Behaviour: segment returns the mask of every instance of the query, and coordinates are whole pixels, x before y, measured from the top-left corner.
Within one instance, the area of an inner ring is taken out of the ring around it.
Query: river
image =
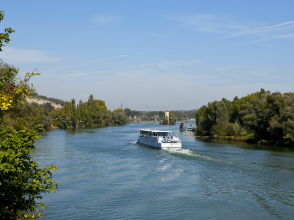
[[[53,179],[61,184],[59,188],[55,194],[45,194],[43,201],[48,206],[44,213],[44,219],[191,219],[293,219],[294,213],[294,150],[290,149],[248,144],[240,142],[235,142],[197,138],[183,135],[188,132],[179,133],[179,124],[172,126],[165,126],[152,123],[133,123],[125,126],[108,127],[99,129],[57,130],[42,133],[43,138],[36,141],[36,148],[33,153],[34,160],[38,161],[39,165],[53,164],[58,166],[57,170],[53,172]],[[136,144],[139,128],[170,130],[179,135],[183,146],[183,150],[156,150]]]

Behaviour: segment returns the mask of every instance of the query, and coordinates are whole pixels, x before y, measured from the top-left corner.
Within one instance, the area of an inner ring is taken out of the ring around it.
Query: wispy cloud
[[[230,37],[239,36],[247,34],[254,34],[263,32],[272,31],[278,30],[282,28],[287,28],[294,27],[294,21],[288,21],[290,22],[285,22],[280,24],[258,28],[253,29],[241,32],[230,34],[223,37]]]
[[[181,25],[193,27],[195,29],[202,32],[213,33],[211,32],[218,33],[226,33],[234,31],[240,31],[245,29],[244,27],[236,24],[230,19],[224,16],[208,14],[189,14],[191,15],[180,13],[176,13],[178,14],[165,15],[164,18],[171,21],[175,21],[180,23]]]
[[[294,34],[287,34],[289,35],[284,35],[278,36],[267,38],[256,40],[245,42],[243,43],[251,43],[256,42],[269,40],[273,39],[282,38],[289,38],[294,36]]]
[[[164,61],[159,64],[160,67],[166,69],[164,68],[169,68],[179,66],[194,66],[194,65],[202,62],[198,60],[177,60],[175,61]]]
[[[127,55],[119,55],[118,57],[120,58],[127,57]]]
[[[244,43],[250,43],[282,38],[289,38],[294,36],[293,32],[294,30],[294,21],[289,21],[278,24],[265,26],[256,28],[252,28],[248,27],[253,25],[249,25],[244,22],[236,22],[236,20],[224,15],[204,14],[190,14],[178,13],[176,14],[165,15],[164,18],[168,20],[177,22],[183,26],[188,26],[198,31],[203,32],[210,33],[214,33],[224,35],[219,38],[240,37],[246,35],[252,39],[251,40]],[[264,37],[261,39],[256,39],[258,35],[259,38]],[[255,39],[251,38],[254,37]],[[256,21],[255,24],[256,27]]]
[[[29,50],[7,47],[8,48],[4,48],[3,52],[1,52],[1,57],[3,60],[4,61],[8,63],[30,63],[49,62],[53,62],[57,61],[57,58],[56,58],[46,55],[46,52],[41,51],[37,50]]]
[[[118,16],[109,15],[99,14],[101,15],[96,15],[93,19],[94,22],[99,26],[104,26],[109,24],[116,23],[122,21],[122,19]]]

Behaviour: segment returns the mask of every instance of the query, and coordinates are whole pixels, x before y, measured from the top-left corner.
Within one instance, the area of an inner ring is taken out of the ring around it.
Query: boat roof
[[[158,130],[144,129],[140,129],[138,130],[143,131],[156,132],[173,132],[171,131],[166,131]]]

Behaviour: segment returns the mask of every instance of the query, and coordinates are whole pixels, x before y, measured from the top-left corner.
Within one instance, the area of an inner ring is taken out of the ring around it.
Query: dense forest
[[[241,98],[235,97],[233,101],[230,101],[224,98],[220,101],[211,102],[203,106],[196,111],[196,123],[197,127],[195,131],[196,135],[210,135],[216,137],[224,137],[228,136],[233,137],[240,137],[241,139],[255,141],[259,143],[284,145],[293,146],[294,140],[294,94],[290,92],[282,94],[279,92],[272,93],[261,88],[260,92],[253,93]]]

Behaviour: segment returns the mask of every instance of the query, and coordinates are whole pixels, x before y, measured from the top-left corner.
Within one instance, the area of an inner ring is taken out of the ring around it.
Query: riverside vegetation
[[[45,204],[40,202],[43,193],[55,192],[59,185],[53,180],[51,171],[58,168],[52,164],[41,168],[33,159],[32,155],[32,151],[35,147],[35,139],[40,138],[39,132],[50,128],[52,119],[55,118],[55,124],[61,128],[67,128],[75,125],[76,121],[84,121],[86,127],[98,127],[110,125],[121,125],[127,122],[123,109],[117,109],[112,112],[107,108],[103,100],[95,100],[92,94],[86,103],[81,101],[76,106],[74,99],[70,102],[64,102],[64,108],[56,111],[50,103],[39,105],[35,103],[29,105],[26,101],[26,98],[35,93],[33,86],[29,81],[31,77],[40,75],[37,70],[31,73],[27,73],[23,80],[18,77],[19,70],[12,65],[6,64],[0,58],[0,202],[0,219],[34,219],[42,217],[42,210],[46,208]],[[0,33],[0,51],[2,51],[2,47],[10,41],[10,34],[15,31],[10,28],[6,28],[4,33]],[[4,13],[0,10],[0,21],[4,20]]]
[[[46,207],[44,203],[39,202],[42,197],[42,193],[46,193],[55,192],[59,184],[53,181],[51,170],[55,170],[56,166],[52,165],[41,167],[32,159],[32,149],[35,149],[34,140],[40,137],[39,131],[42,130],[42,126],[32,123],[33,120],[25,121],[30,117],[21,118],[25,112],[21,110],[25,108],[25,97],[30,95],[32,90],[32,85],[29,84],[29,81],[32,76],[40,75],[37,72],[27,73],[24,79],[18,82],[17,79],[18,73],[18,69],[10,65],[5,64],[0,59],[0,202],[0,219],[34,219],[38,217],[42,217],[42,209]],[[0,52],[5,43],[9,43],[10,39],[10,34],[15,31],[10,28],[6,28],[4,33],[0,33]],[[4,13],[0,10],[0,21],[4,20]],[[17,119],[21,122],[16,123]]]
[[[168,121],[165,117],[165,112],[163,111],[147,111],[143,112],[143,111],[130,110],[129,108],[125,108],[125,110],[124,111],[127,117],[132,117],[130,118],[136,117],[141,119],[142,120],[154,120],[155,118],[158,119],[161,125],[175,125],[177,119],[183,119],[192,118],[195,116],[195,112],[194,110],[184,111],[169,111],[169,115],[170,119]]]
[[[80,100],[78,105],[75,104],[75,100],[73,98],[71,101],[65,102],[64,108],[60,110],[53,110],[48,114],[53,118],[57,118],[54,125],[60,128],[66,128],[75,126],[76,121],[81,122],[83,121],[85,127],[100,127],[112,125],[123,125],[127,123],[127,118],[125,114],[123,109],[118,108],[113,111],[108,110],[106,106],[104,101],[100,100],[95,100],[93,96],[94,95],[90,95],[87,102],[83,102]],[[83,123],[79,123],[80,128]]]
[[[235,97],[233,101],[230,101],[224,98],[220,101],[215,101],[203,106],[196,111],[196,123],[197,127],[195,133],[197,135],[206,136],[210,136],[217,138],[236,140],[265,144],[269,144],[283,146],[294,146],[294,94],[290,92],[282,94],[279,92],[272,93],[261,88],[260,92],[253,93],[241,98]]]

